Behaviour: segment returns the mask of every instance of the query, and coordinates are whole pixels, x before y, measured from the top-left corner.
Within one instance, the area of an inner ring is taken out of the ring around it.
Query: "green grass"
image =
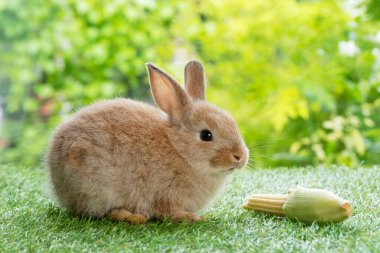
[[[94,220],[72,216],[51,201],[45,192],[45,174],[42,169],[13,166],[0,166],[0,252],[38,251],[73,252],[85,251],[102,252],[162,252],[171,251],[180,252],[247,252],[380,252],[380,167],[352,169],[336,167],[330,168],[313,168],[258,170],[237,172],[228,186],[226,193],[222,194],[205,213],[206,222],[191,224],[173,224],[169,222],[154,222],[144,225],[131,225],[124,223],[116,223],[106,220]],[[306,225],[286,219],[245,211],[239,207],[249,194],[255,192],[284,193],[288,188],[297,185],[326,188],[351,201],[354,208],[353,216],[341,224],[320,225],[316,224]]]

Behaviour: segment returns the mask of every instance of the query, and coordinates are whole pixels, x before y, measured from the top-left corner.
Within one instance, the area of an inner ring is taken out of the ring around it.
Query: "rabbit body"
[[[56,130],[47,157],[47,161],[54,190],[62,206],[79,215],[87,215],[93,217],[102,217],[118,209],[115,220],[121,220],[134,214],[142,215],[137,223],[145,222],[149,217],[198,220],[198,216],[193,213],[205,207],[223,185],[233,169],[243,167],[247,161],[248,151],[231,116],[223,111],[207,103],[202,99],[194,100],[164,72],[155,67],[149,67],[153,95],[160,109],[142,102],[122,98],[95,103],[78,111],[72,118],[59,126]],[[219,141],[201,141],[198,132],[205,128],[212,128]],[[202,97],[202,90],[193,85],[189,95]],[[196,76],[189,81],[198,81]],[[193,66],[198,71],[199,65]],[[231,158],[232,153],[236,154]]]
[[[166,115],[156,108],[146,104],[127,99],[116,99],[94,104],[79,111],[73,119],[63,124],[57,129],[49,156],[52,180],[61,203],[65,207],[78,213],[98,217],[102,216],[114,207],[124,207],[132,212],[154,214],[157,209],[162,209],[162,205],[181,203],[186,210],[193,211],[201,209],[215,193],[216,189],[221,186],[227,176],[206,176],[192,169],[170,142],[165,121]]]

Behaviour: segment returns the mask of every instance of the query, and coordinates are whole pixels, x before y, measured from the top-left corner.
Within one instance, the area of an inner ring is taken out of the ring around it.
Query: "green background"
[[[258,166],[299,165],[312,164],[339,164],[353,167],[380,163],[380,1],[318,1],[266,0],[188,1],[66,0],[13,0],[0,2],[0,160],[7,162],[12,161],[32,165],[41,161],[53,129],[76,110],[97,100],[125,96],[147,101],[152,101],[144,62],[152,62],[173,74],[179,81],[183,82],[183,67],[189,59],[198,59],[204,63],[208,82],[207,100],[231,112],[236,119],[253,155],[252,161]]]

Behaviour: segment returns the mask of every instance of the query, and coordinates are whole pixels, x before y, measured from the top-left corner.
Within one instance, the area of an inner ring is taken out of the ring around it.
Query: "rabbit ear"
[[[191,106],[191,100],[190,98],[179,84],[170,76],[162,70],[152,64],[148,63],[146,65],[149,74],[150,82],[152,93],[156,103],[160,109],[167,113],[169,117],[170,123],[176,125],[180,123],[184,118]]]
[[[193,60],[187,63],[185,67],[185,86],[186,90],[191,97],[195,100],[205,100],[205,80],[203,67],[201,63],[197,61]]]

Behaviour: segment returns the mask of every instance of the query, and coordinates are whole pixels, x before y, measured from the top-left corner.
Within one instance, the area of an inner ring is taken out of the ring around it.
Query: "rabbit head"
[[[171,144],[182,158],[197,172],[210,175],[226,175],[238,168],[242,168],[247,164],[248,156],[248,150],[237,126],[232,116],[227,112],[222,110],[211,104],[206,102],[205,97],[205,79],[202,64],[196,61],[190,61],[185,68],[185,90],[169,75],[157,67],[148,63],[147,67],[149,74],[152,94],[158,107],[167,114],[165,120],[167,124],[166,133]]]

